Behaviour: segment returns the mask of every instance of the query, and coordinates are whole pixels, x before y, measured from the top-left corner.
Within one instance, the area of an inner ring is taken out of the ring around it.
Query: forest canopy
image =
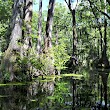
[[[74,0],[62,0],[62,2],[56,2],[56,0],[49,0],[47,10],[43,10],[44,5],[43,0],[39,0],[38,5],[34,5],[36,1],[30,0],[0,0],[0,76],[2,80],[11,81],[23,81],[30,80],[34,77],[49,75],[59,75],[65,73],[73,73],[73,71],[77,69],[79,71],[83,68],[89,69],[94,68],[108,69],[110,67],[109,63],[110,57],[110,37],[109,39],[110,33],[110,4],[109,0]],[[38,10],[34,10],[36,6]]]

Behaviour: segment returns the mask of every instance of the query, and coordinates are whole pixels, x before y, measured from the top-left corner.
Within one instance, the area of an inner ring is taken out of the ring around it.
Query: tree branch
[[[70,11],[72,12],[72,10],[70,0],[69,0],[69,4],[67,1],[68,0],[65,0],[66,3]]]
[[[104,15],[109,19],[110,19],[110,16],[106,13],[101,10],[99,10],[96,6],[97,11],[98,11]]]
[[[93,13],[95,18],[96,18],[97,23],[98,25],[98,29],[100,34],[101,40],[101,53],[102,51],[102,41],[103,35],[102,34],[101,27],[96,14],[93,7],[92,6],[92,2],[89,0],[88,1],[89,3]]]
[[[72,1],[68,0],[69,2],[69,6],[71,9],[71,2]]]
[[[109,19],[110,19],[110,16],[106,13],[99,9],[97,9],[99,8],[92,3],[94,2],[92,2],[89,0],[88,0],[91,6],[93,5],[91,4],[93,4],[97,11],[98,11],[104,15]]]
[[[68,6],[69,6],[67,1],[65,0],[65,1],[67,5]]]

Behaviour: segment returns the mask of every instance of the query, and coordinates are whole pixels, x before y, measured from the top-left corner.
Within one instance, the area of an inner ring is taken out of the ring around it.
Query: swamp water
[[[23,83],[14,83],[0,84],[0,110],[110,110],[109,104],[110,102],[110,80],[109,73],[107,72],[97,72],[92,70],[88,71],[89,72],[84,71],[81,73],[77,75],[78,74],[67,74],[59,76],[49,76],[45,78],[42,80],[40,77],[35,79],[31,82]]]

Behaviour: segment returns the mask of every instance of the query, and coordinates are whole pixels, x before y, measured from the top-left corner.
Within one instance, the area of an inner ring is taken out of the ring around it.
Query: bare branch
[[[70,11],[72,12],[72,10],[70,0],[69,0],[69,4],[67,1],[68,0],[65,0],[66,3]]]
[[[65,0],[65,1],[67,5],[68,6],[69,6],[68,2]]]
[[[71,2],[72,1],[68,0],[70,2],[68,3],[70,8],[71,8]]]

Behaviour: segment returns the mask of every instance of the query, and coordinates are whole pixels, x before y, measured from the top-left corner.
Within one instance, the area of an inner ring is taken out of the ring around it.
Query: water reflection
[[[100,88],[104,90],[101,90],[102,94],[101,92],[101,105],[103,105],[105,110],[107,110],[107,109],[109,106],[110,105],[106,103],[109,102],[107,100],[107,96],[108,98],[107,93],[107,84],[109,73],[105,71],[106,72],[100,72],[102,73],[99,72],[100,77],[101,75],[102,82],[103,86],[102,84],[103,87]],[[105,100],[103,102],[105,103],[102,103],[102,98]]]
[[[39,80],[37,79],[24,85],[16,85],[0,86],[0,110],[58,110],[105,110],[109,110],[110,96],[110,85],[109,81],[107,82],[110,78],[109,76],[109,72],[103,72],[91,70],[89,71],[85,71],[82,73],[86,75],[83,78],[79,79],[77,79],[73,77],[65,77],[53,80],[48,80],[50,81],[44,80]]]
[[[0,87],[0,94],[2,97],[0,99],[0,110],[26,110],[26,99],[27,91],[26,86],[21,86],[23,87],[17,86],[6,87],[8,86],[4,87]]]
[[[90,109],[91,107],[91,110],[109,110],[110,104],[109,105],[110,101],[110,100],[108,100],[110,95],[109,91],[109,87],[107,83],[109,75],[109,71],[108,70],[106,71],[101,71],[91,70],[87,73],[89,74],[82,80],[80,80],[80,81],[73,78],[72,81],[72,85],[73,91],[72,89],[73,95],[73,106],[72,110],[86,109]]]
[[[48,110],[52,105],[52,104],[51,100],[48,100],[47,96],[52,96],[53,95],[54,87],[54,82],[53,81],[49,81],[41,82],[37,80],[33,82],[29,85],[28,92],[28,97],[30,101],[31,102],[27,105],[30,106],[28,108],[29,110],[32,109],[33,106],[35,110]]]

